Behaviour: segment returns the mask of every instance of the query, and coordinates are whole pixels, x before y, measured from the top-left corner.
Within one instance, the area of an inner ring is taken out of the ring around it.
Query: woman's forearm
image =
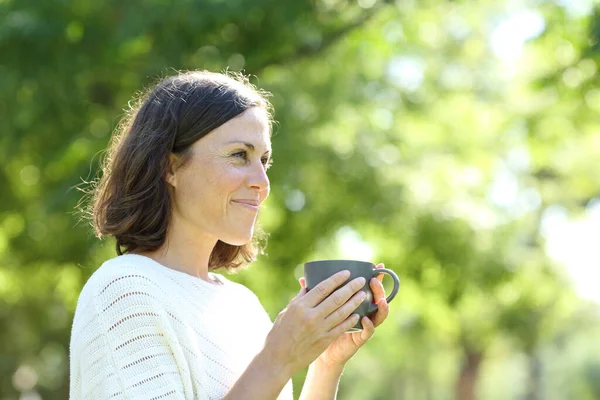
[[[256,356],[223,399],[224,400],[237,400],[241,399],[248,400],[275,400],[291,377],[292,374],[285,365],[278,365],[269,354],[268,352],[263,351]]]
[[[336,399],[339,381],[343,370],[343,366],[337,366],[325,365],[317,359],[309,367],[308,373],[300,396],[300,400],[331,400]]]

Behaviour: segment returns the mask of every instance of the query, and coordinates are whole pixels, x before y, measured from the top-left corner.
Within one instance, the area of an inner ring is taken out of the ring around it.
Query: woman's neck
[[[208,275],[209,270],[208,268],[210,256],[217,242],[217,238],[201,237],[205,235],[187,233],[185,228],[180,229],[176,226],[169,230],[165,242],[161,248],[155,251],[139,253],[139,254],[150,258],[167,267],[190,275],[204,280],[210,283],[215,283]]]

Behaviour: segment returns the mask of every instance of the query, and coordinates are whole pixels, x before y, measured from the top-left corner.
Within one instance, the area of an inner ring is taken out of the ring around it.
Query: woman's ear
[[[176,187],[176,171],[179,159],[177,156],[172,153],[169,153],[169,163],[165,179],[167,183],[174,187]]]

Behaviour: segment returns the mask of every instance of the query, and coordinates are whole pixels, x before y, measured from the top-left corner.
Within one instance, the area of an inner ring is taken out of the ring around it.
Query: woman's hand
[[[333,343],[331,343],[328,347],[318,358],[327,365],[338,366],[343,366],[357,352],[359,348],[369,340],[374,334],[375,327],[379,326],[387,317],[389,313],[389,307],[386,300],[384,288],[382,282],[384,274],[380,274],[377,278],[372,278],[370,284],[373,293],[374,303],[378,305],[378,310],[370,317],[363,317],[362,320],[363,331],[355,332],[340,335]],[[300,278],[300,284],[304,289],[306,284],[304,278]],[[378,264],[376,268],[384,268],[384,264]]]
[[[263,350],[272,361],[283,368],[290,377],[298,371],[306,367],[316,359],[337,339],[358,322],[358,314],[351,315],[364,299],[364,292],[359,290],[364,287],[365,281],[362,277],[354,279],[338,289],[350,276],[349,271],[342,271],[321,282],[308,292],[304,286],[297,295],[277,317],[274,322],[273,327],[267,336]]]

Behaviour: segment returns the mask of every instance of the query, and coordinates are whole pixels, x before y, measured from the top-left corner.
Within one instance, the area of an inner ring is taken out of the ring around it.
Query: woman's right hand
[[[363,290],[357,293],[365,285],[365,279],[361,277],[355,279],[336,290],[341,285],[350,277],[349,271],[341,271],[326,279],[309,291],[304,288],[292,299],[287,308],[280,312],[274,322],[273,327],[267,336],[264,349],[269,355],[270,359],[288,370],[290,376],[309,365],[336,339],[357,323],[359,319],[356,314],[350,315],[365,298]]]

